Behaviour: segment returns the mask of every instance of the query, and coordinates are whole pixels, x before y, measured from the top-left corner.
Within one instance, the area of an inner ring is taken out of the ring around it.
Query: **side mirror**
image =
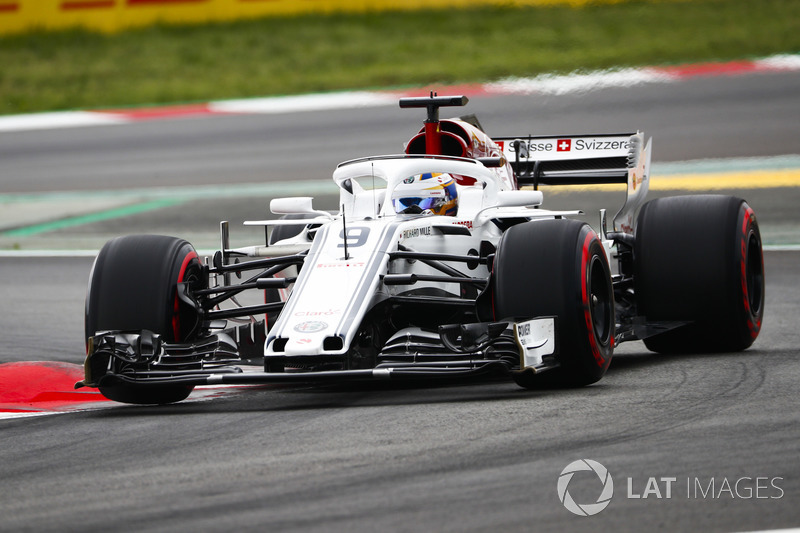
[[[537,206],[542,204],[543,200],[543,195],[541,191],[525,190],[515,190],[511,191],[498,191],[497,196],[498,206],[503,207],[516,207]]]
[[[287,198],[275,198],[270,201],[270,211],[274,214],[303,214],[318,215],[332,218],[330,213],[313,209],[313,197],[289,197]]]

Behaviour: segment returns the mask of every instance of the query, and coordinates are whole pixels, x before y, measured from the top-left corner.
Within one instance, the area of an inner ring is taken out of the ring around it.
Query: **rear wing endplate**
[[[614,231],[633,234],[636,211],[644,201],[649,187],[649,173],[652,139],[645,145],[643,132],[630,133],[571,136],[557,136],[498,137],[494,138],[514,170],[519,186],[532,186],[536,190],[541,185],[566,185],[627,184],[626,202],[613,219]]]

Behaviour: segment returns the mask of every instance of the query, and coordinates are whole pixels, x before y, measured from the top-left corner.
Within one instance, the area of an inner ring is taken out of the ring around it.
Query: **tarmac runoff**
[[[14,243],[57,230],[116,219],[180,205],[194,200],[228,198],[276,197],[306,195],[319,197],[337,194],[332,180],[309,180],[251,184],[238,184],[185,188],[162,188],[85,192],[56,192],[32,194],[0,194],[0,256],[25,255]],[[652,164],[650,191],[706,191],[789,188],[800,188],[800,154],[770,157],[714,159]],[[622,187],[618,184],[606,185],[548,187],[547,194],[561,194],[571,191],[618,191]],[[775,249],[800,249],[800,243],[785,243]],[[57,255],[82,254],[65,250],[53,253]]]

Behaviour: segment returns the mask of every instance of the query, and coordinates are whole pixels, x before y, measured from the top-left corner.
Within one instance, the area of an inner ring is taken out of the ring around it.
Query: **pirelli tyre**
[[[196,313],[177,297],[177,283],[186,282],[201,287],[205,285],[200,261],[193,247],[187,241],[172,237],[153,235],[132,235],[116,238],[106,243],[99,253],[91,271],[85,309],[85,332],[87,339],[99,331],[109,330],[132,331],[148,330],[159,334],[168,342],[186,341],[194,335],[198,326]],[[115,401],[137,404],[162,404],[178,402],[188,397],[194,387],[182,385],[154,386],[139,386],[122,383],[104,386],[101,381],[99,389],[104,396]]]
[[[605,373],[612,358],[615,330],[615,316],[613,292],[608,261],[603,247],[596,233],[586,224],[576,220],[550,219],[523,223],[509,228],[500,241],[493,266],[494,294],[493,308],[496,320],[511,318],[520,319],[549,316],[556,316],[556,357],[560,367],[536,375],[530,370],[514,373],[515,381],[524,388],[584,386],[598,381]]]
[[[638,215],[634,250],[635,272],[635,289],[639,314],[644,316],[647,323],[685,322],[683,326],[643,339],[649,350],[665,353],[740,351],[752,345],[760,331],[764,311],[765,282],[761,236],[755,215],[751,207],[742,199],[723,195],[697,195],[660,198],[646,203]]]

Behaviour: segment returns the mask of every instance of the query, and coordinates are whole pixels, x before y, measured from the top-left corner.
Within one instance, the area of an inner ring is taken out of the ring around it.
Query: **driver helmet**
[[[456,216],[458,208],[458,194],[455,181],[451,175],[447,173],[430,172],[412,176],[407,178],[394,189],[392,196],[392,201],[396,213],[417,213],[428,212],[438,215]]]

